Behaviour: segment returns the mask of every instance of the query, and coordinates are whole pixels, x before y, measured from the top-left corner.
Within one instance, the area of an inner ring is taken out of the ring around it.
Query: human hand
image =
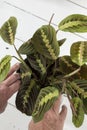
[[[67,110],[66,106],[62,106],[62,109],[59,113],[61,102],[61,95],[56,102],[55,102],[53,106],[49,111],[45,113],[43,120],[37,123],[34,123],[33,120],[31,121],[29,125],[28,130],[63,130],[64,124],[65,119],[67,114]]]
[[[8,74],[6,79],[0,83],[0,113],[2,113],[5,109],[7,105],[8,100],[19,88],[20,84],[20,80],[18,79],[20,79],[20,75],[17,73],[13,73],[19,69],[19,64],[18,63],[14,65],[13,65]]]

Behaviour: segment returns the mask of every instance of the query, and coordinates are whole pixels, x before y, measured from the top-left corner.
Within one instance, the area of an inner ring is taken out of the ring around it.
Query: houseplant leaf
[[[66,74],[70,74],[71,73],[77,69],[79,68],[79,66],[73,62],[72,61],[70,56],[66,55],[65,56],[61,56],[59,59],[59,67],[61,72],[66,75]],[[72,75],[71,79],[72,78],[73,79],[77,79],[78,78],[79,80],[80,76],[80,74],[78,71],[76,74]],[[65,68],[66,68],[66,69],[65,70]]]
[[[84,98],[81,94],[80,96],[82,100],[83,104],[84,113],[87,114],[87,80],[81,79],[78,80],[78,79],[74,81],[80,88],[84,90],[83,92],[84,94]],[[78,88],[77,89],[78,91]]]
[[[33,36],[31,40],[37,52],[48,58],[52,60],[56,60],[58,58],[59,52],[59,46],[57,42],[56,36],[56,32],[54,28],[50,25],[44,25],[36,31]]]
[[[86,75],[87,69],[87,65],[85,64],[81,66],[81,70],[79,71],[81,78],[82,79],[83,79],[87,80],[87,73]]]
[[[70,85],[70,86],[75,93],[76,94],[74,96],[78,95],[85,99],[86,97],[87,99],[87,93],[84,88],[85,82],[86,81],[80,80],[76,80],[75,82],[73,81],[69,83]],[[87,86],[87,81],[86,84]],[[81,82],[82,82],[82,83],[81,84]]]
[[[1,59],[0,64],[0,82],[2,82],[6,77],[10,69],[10,65],[11,57],[10,55],[6,55],[5,57]]]
[[[28,82],[29,84],[30,81],[32,72],[28,64],[28,62],[26,58],[24,61],[28,66],[28,68],[25,67],[23,63],[20,63],[20,67],[18,71],[16,72],[20,73],[21,79],[21,83],[24,84]]]
[[[86,115],[87,115],[87,98],[83,99],[83,108]]]
[[[70,49],[71,58],[73,62],[80,66],[84,65],[87,61],[87,41],[79,41],[74,43],[73,43]]]
[[[25,82],[25,84],[21,84],[21,86],[17,94],[16,99],[16,105],[17,109],[21,111],[21,112],[26,114],[27,115],[31,115],[34,108],[35,103],[38,95],[39,93],[40,88],[39,87],[36,82],[35,79],[31,79],[31,81],[29,82]]]
[[[27,59],[33,69],[37,70],[40,74],[44,75],[46,72],[46,64],[44,59],[43,61],[43,56],[39,55],[41,54],[35,53],[31,55],[29,55],[28,54]]]
[[[77,14],[73,14],[71,15],[70,15],[65,18],[60,22],[58,26],[60,28],[58,29],[64,31],[69,32],[76,32],[80,33],[87,32],[87,16],[85,15]]]
[[[84,116],[83,103],[81,99],[77,97],[74,97],[72,100],[73,105],[75,110],[75,114],[73,111],[72,120],[72,121],[77,128],[81,126],[84,120]]]
[[[0,34],[3,40],[11,45],[14,44],[15,37],[17,25],[17,19],[14,17],[10,17],[2,26],[0,30]]]
[[[31,39],[27,40],[29,41],[23,43],[20,47],[18,51],[20,54],[30,55],[31,54],[35,52],[35,50],[31,41]]]
[[[66,39],[65,37],[64,39],[58,40],[59,47],[60,46],[61,46],[65,43]]]
[[[43,117],[45,113],[46,112],[51,108],[55,100],[57,100],[57,99],[59,95],[58,89],[57,89],[53,87],[50,86],[46,87],[42,89],[41,90],[36,101],[36,102],[32,115],[34,122],[38,122],[38,121],[42,120]]]
[[[87,89],[87,80],[83,79],[77,79],[73,81],[81,88],[83,88],[86,93]]]

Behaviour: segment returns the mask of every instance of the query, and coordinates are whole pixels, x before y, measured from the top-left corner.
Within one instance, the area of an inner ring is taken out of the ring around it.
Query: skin
[[[13,65],[8,74],[5,80],[0,83],[0,113],[4,112],[5,109],[7,105],[7,103],[9,99],[9,97],[10,99],[12,95],[17,91],[18,91],[20,84],[20,75],[14,72],[17,71],[19,68],[19,64],[18,63],[14,65]]]
[[[62,106],[62,108],[60,112],[61,99],[61,95],[56,102],[55,102],[53,106],[49,111],[45,113],[43,120],[37,123],[33,123],[35,122],[32,120],[29,125],[28,128],[28,130],[63,130],[64,124],[66,117],[67,113],[67,109],[66,106]]]

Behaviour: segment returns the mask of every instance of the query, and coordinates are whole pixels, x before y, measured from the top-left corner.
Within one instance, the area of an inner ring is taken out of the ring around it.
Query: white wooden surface
[[[0,26],[11,16],[15,16],[18,20],[18,26],[15,43],[18,48],[22,43],[22,41],[25,41],[31,37],[35,31],[37,29],[44,24],[47,24],[50,19],[50,18],[53,13],[55,14],[53,19],[52,22],[54,27],[57,28],[58,23],[65,17],[71,14],[75,13],[79,13],[87,15],[87,1],[85,0],[13,0],[0,0]],[[16,94],[14,94],[10,100],[5,112],[4,113],[0,115],[0,130],[27,130],[28,124],[31,119],[32,118],[25,115],[18,111],[15,107],[15,98]],[[76,41],[83,40],[87,40],[87,33],[83,34],[79,34],[79,36],[75,34],[72,34],[72,37],[70,33],[68,33],[60,32],[59,36],[59,39],[66,37],[67,39],[67,43],[63,45],[61,54],[60,55],[70,54],[69,53],[69,48],[72,43]],[[76,129],[72,123],[72,119],[71,110],[68,102],[66,98],[63,98],[63,104],[66,104],[68,107],[68,113],[64,128],[64,130],[77,130],[77,127]],[[0,39],[0,48],[1,46],[0,53],[0,58],[9,53],[9,54],[13,55],[17,55],[13,48],[14,47],[12,47],[5,43]],[[87,118],[86,116],[83,124],[78,130],[84,130],[82,129],[87,130]],[[12,60],[12,65],[17,62],[16,60]],[[6,50],[6,48],[7,47],[10,49]]]

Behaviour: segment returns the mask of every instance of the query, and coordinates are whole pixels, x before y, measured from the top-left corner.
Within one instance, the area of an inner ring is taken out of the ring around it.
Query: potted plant
[[[21,85],[19,90],[16,96],[16,105],[17,109],[21,111],[21,112],[33,117],[34,122],[38,122],[38,121],[42,120],[43,117],[45,112],[49,110],[60,94],[65,94],[69,100],[72,112],[72,121],[76,127],[80,127],[82,124],[84,120],[84,115],[87,114],[87,64],[86,66],[87,58],[87,41],[78,41],[72,44],[70,48],[70,55],[66,55],[60,56],[60,49],[63,43],[67,42],[66,37],[65,39],[57,40],[57,36],[59,32],[59,31],[70,32],[71,34],[75,32],[79,33],[83,33],[87,32],[87,16],[80,14],[72,14],[63,19],[58,25],[58,29],[56,30],[51,24],[52,17],[48,25],[44,25],[42,26],[38,29],[36,31],[33,35],[29,40],[25,42],[17,49],[15,45],[15,38],[17,26],[17,20],[15,17],[11,17],[4,23],[0,29],[0,35],[3,40],[14,47],[19,57],[19,58],[14,56],[8,55],[1,59],[0,64],[0,81],[3,81],[5,79],[10,68],[10,63],[12,58],[15,57],[20,63],[20,69],[16,72],[21,74]],[[23,55],[27,56],[24,60],[22,55]]]

